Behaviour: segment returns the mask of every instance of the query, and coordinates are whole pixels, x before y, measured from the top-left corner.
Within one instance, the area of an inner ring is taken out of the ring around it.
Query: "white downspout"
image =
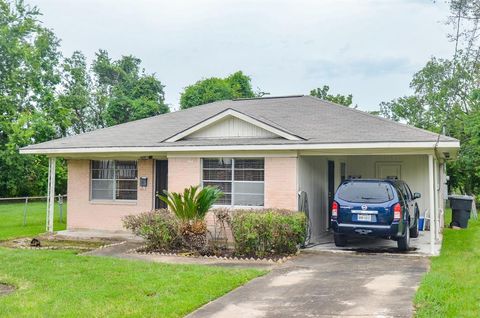
[[[436,226],[436,222],[435,199],[435,186],[434,177],[435,179],[434,172],[434,160],[433,155],[428,155],[428,163],[429,185],[429,193],[430,227],[430,240],[431,254],[434,255],[435,253],[435,246]]]

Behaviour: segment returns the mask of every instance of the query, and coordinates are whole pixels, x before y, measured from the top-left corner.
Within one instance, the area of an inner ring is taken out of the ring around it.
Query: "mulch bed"
[[[0,297],[5,296],[14,292],[15,291],[15,287],[6,284],[0,283]]]

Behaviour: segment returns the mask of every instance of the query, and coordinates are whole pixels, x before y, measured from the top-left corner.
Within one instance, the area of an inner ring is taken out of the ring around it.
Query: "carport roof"
[[[459,143],[456,139],[417,128],[393,121],[358,110],[339,105],[310,96],[296,96],[274,97],[232,100],[219,101],[187,109],[93,131],[29,146],[21,149],[21,153],[51,153],[65,150],[82,152],[86,149],[101,149],[106,148],[129,149],[141,147],[160,151],[164,148],[198,147],[199,150],[206,146],[279,145],[287,145],[381,143],[417,143],[421,142],[442,143]],[[292,138],[269,138],[259,139],[253,138],[235,139],[180,139],[172,142],[172,138],[227,111],[241,115]]]

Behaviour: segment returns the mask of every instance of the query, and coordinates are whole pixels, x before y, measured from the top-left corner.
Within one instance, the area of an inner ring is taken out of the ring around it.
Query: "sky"
[[[62,52],[66,57],[79,49],[91,60],[98,49],[106,49],[112,58],[131,54],[141,59],[147,73],[155,73],[165,87],[166,102],[174,109],[178,109],[180,94],[185,87],[207,77],[224,77],[240,69],[252,78],[253,87],[274,96],[308,94],[314,88],[329,85],[332,93],[353,94],[353,101],[362,110],[378,110],[379,103],[412,93],[409,84],[414,73],[422,68],[431,57],[450,57],[454,46],[445,38],[450,28],[444,24],[448,14],[448,7],[444,1],[420,0],[181,0],[174,1],[132,0],[88,0],[76,1],[54,0],[26,0],[28,4],[36,5],[44,15],[40,18],[46,27],[51,28],[60,39]]]

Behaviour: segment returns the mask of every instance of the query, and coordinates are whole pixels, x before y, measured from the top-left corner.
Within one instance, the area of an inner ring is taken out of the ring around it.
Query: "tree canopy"
[[[310,95],[328,101],[341,105],[349,107],[352,105],[353,99],[353,94],[345,95],[338,94],[334,95],[329,93],[330,89],[331,88],[327,85],[322,86],[324,87],[314,89],[310,91]]]
[[[445,132],[461,141],[461,148],[458,160],[447,165],[449,175],[451,176],[450,187],[464,193],[475,194],[479,192],[480,188],[480,68],[479,60],[480,48],[477,35],[479,30],[480,14],[480,0],[455,0],[450,2],[451,15],[447,23],[452,26],[452,33],[447,37],[454,43],[455,51],[451,58],[433,58],[419,71],[414,75],[410,85],[413,91],[412,95],[401,97],[380,105],[382,115],[389,118],[438,133]]]
[[[104,49],[99,51],[90,68],[84,55],[79,51],[74,52],[71,57],[64,58],[59,50],[59,41],[52,31],[44,27],[39,19],[40,13],[38,9],[21,1],[0,0],[0,168],[0,196],[43,195],[46,190],[48,165],[45,156],[25,156],[19,154],[19,148],[32,144],[146,117],[167,112],[169,108],[164,101],[164,87],[154,74],[148,74],[141,67],[141,60],[133,56],[124,56],[117,60],[112,60]],[[60,160],[57,166],[57,189],[62,192],[66,191],[66,169],[65,162]]]
[[[133,56],[124,56],[120,59],[116,61],[110,59],[106,51],[101,50],[96,54],[96,58],[93,63],[93,69],[96,80],[96,89],[95,94],[99,101],[105,101],[101,108],[105,111],[103,117],[99,118],[100,126],[110,126],[169,112],[169,108],[164,102],[164,87],[158,79],[153,75],[145,74],[145,71],[140,69],[141,60]]]
[[[238,71],[225,78],[220,78],[214,77],[201,80],[192,85],[186,87],[184,91],[181,93],[180,102],[180,108],[185,109],[204,104],[222,100],[245,98],[251,98],[256,96],[255,92],[252,89],[251,82],[251,78],[243,73],[242,71]]]
[[[35,142],[45,141],[60,136],[69,124],[63,115],[64,111],[55,96],[56,88],[60,81],[60,75],[57,69],[61,56],[58,49],[59,41],[52,32],[41,25],[38,20],[39,12],[36,8],[27,6],[20,2],[9,3],[4,1],[0,1],[0,168],[0,193],[10,195],[16,195],[32,191],[34,192],[43,190],[45,178],[45,158],[21,156],[18,152],[18,148]]]

